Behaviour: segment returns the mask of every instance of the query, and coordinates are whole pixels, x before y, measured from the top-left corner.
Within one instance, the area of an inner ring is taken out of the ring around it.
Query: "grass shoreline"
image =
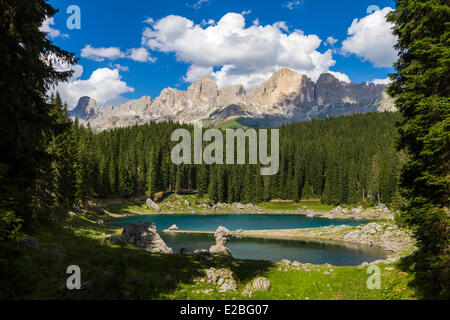
[[[274,262],[217,257],[212,261],[204,261],[193,256],[176,254],[172,255],[154,254],[126,246],[116,246],[104,243],[104,239],[109,235],[120,234],[121,229],[100,223],[95,219],[101,216],[81,216],[75,215],[68,218],[60,227],[52,229],[42,228],[34,234],[41,247],[60,246],[65,254],[63,258],[43,251],[22,250],[22,255],[13,262],[19,266],[7,269],[12,274],[4,276],[18,278],[20,266],[25,265],[26,292],[20,291],[15,298],[54,300],[54,299],[83,300],[109,299],[194,300],[350,300],[417,299],[414,289],[408,285],[412,279],[412,274],[398,263],[380,263],[376,265],[381,269],[382,287],[378,290],[368,290],[366,283],[368,276],[365,266],[341,266],[302,264],[295,266]],[[204,270],[212,267],[229,269],[233,272],[238,287],[236,292],[219,292],[216,287],[196,280],[204,275]],[[77,291],[60,290],[67,278],[66,270],[68,265],[79,265],[82,271],[82,281],[90,283],[85,290]],[[254,297],[246,297],[242,295],[246,285],[256,277],[265,277],[270,281],[272,288],[269,292],[257,292]],[[29,270],[33,270],[29,276]]]
[[[367,223],[374,221],[379,222],[387,222],[391,219],[368,219],[363,210],[360,215],[338,214],[329,214],[329,211],[318,209],[329,209],[334,207],[330,206],[324,207],[319,200],[305,200],[298,203],[282,200],[263,203],[265,207],[265,211],[260,211],[261,204],[255,205],[241,205],[245,208],[237,209],[235,204],[222,207],[211,207],[206,205],[207,199],[201,198],[194,196],[184,196],[172,195],[163,201],[159,202],[163,211],[159,213],[152,209],[146,208],[142,200],[112,205],[107,205],[104,207],[110,217],[108,220],[109,225],[122,219],[145,216],[149,217],[154,216],[188,214],[205,215],[238,214],[263,215],[298,215],[307,216],[312,214],[314,218],[333,219],[337,219],[359,221]],[[243,230],[238,234],[234,233],[239,236],[259,238],[264,238],[302,240],[331,241],[335,243],[346,245],[351,244],[358,244],[358,242],[344,240],[336,235],[341,234],[342,230],[338,230],[331,232],[321,232],[324,230],[329,231],[330,227],[318,227],[314,228],[282,229],[258,230]],[[205,231],[179,230],[178,233],[203,233],[210,234],[215,231]],[[356,229],[354,227],[346,226],[348,231]],[[398,252],[395,252],[388,257],[398,256]],[[170,204],[175,204],[179,210],[172,210],[175,208]],[[387,217],[392,218],[393,216],[385,215],[381,217]],[[190,214],[186,208],[187,207],[191,210]],[[200,207],[203,211],[197,211]],[[405,256],[405,251],[401,253]]]
[[[58,246],[63,250],[64,256],[60,257],[44,250],[21,249],[11,248],[12,252],[19,250],[21,254],[9,253],[15,257],[5,271],[4,279],[17,279],[7,284],[14,286],[9,290],[10,298],[56,300],[60,299],[75,300],[117,299],[170,300],[357,300],[412,299],[420,298],[409,284],[413,279],[412,273],[399,262],[381,262],[376,265],[380,268],[382,285],[381,289],[371,290],[367,288],[367,266],[340,266],[304,264],[288,265],[282,262],[274,262],[217,257],[212,261],[205,261],[190,255],[175,254],[171,255],[154,254],[127,246],[118,246],[105,243],[105,238],[110,235],[120,235],[121,228],[110,226],[108,222],[124,216],[122,205],[119,210],[107,211],[105,215],[98,215],[92,209],[85,215],[72,214],[57,227],[40,228],[33,234],[42,249]],[[204,270],[211,268],[226,268],[232,271],[237,284],[237,291],[223,293],[218,291],[216,287],[198,281],[199,277],[204,277]],[[69,265],[79,265],[82,271],[82,282],[88,284],[84,290],[67,291],[61,290],[68,276],[66,270]],[[265,277],[270,281],[272,289],[268,292],[258,292],[252,297],[246,297],[242,295],[246,285],[257,277]],[[271,230],[243,231],[242,236],[252,236],[252,232],[257,232],[259,236],[271,236],[266,233],[283,232],[300,232],[287,230],[275,231]],[[135,217],[143,214],[136,211]]]
[[[74,254],[85,269],[92,264],[101,270],[100,278],[116,278],[114,266],[104,264],[103,259],[114,261],[110,254],[119,255],[127,266],[126,277],[122,277],[125,284],[119,287],[124,293],[123,299],[135,298],[133,286],[128,284],[130,277],[140,279],[142,284],[137,294],[139,298],[170,300],[174,299],[193,300],[305,300],[352,300],[416,299],[414,290],[407,285],[413,279],[411,274],[405,271],[396,263],[380,263],[376,265],[381,269],[382,287],[378,290],[369,290],[366,285],[368,275],[365,266],[342,266],[302,264],[296,267],[287,265],[281,262],[275,262],[216,257],[213,261],[204,261],[189,255],[166,255],[152,254],[131,248],[102,244],[96,249],[90,246],[79,248],[84,255]],[[221,293],[213,286],[197,281],[202,276],[204,270],[211,267],[231,269],[239,286],[236,292]],[[78,237],[95,239],[94,243],[100,244],[105,235],[112,231],[121,231],[105,225],[97,225],[94,221],[82,220],[78,217],[67,223],[76,233]],[[272,288],[270,292],[257,292],[254,297],[244,297],[242,293],[245,287],[251,280],[263,276],[270,281]],[[88,290],[65,298],[88,299],[95,293]],[[145,292],[147,284],[157,291],[148,297]],[[164,281],[168,275],[173,281]]]
[[[99,206],[104,208],[113,218],[117,218],[132,217],[144,215],[189,214],[207,215],[216,214],[243,214],[266,215],[296,215],[313,216],[317,218],[334,219],[340,219],[360,221],[373,221],[393,220],[394,215],[389,212],[383,212],[377,211],[373,208],[366,208],[358,207],[362,212],[355,213],[351,212],[351,207],[345,208],[322,204],[318,199],[303,200],[297,203],[287,200],[276,200],[255,204],[247,204],[235,203],[231,204],[221,203],[213,204],[206,198],[193,195],[180,195],[172,194],[158,202],[162,212],[158,212],[151,208],[146,208],[144,197],[128,201],[111,200],[107,201],[99,202]],[[330,210],[340,208],[336,213]]]

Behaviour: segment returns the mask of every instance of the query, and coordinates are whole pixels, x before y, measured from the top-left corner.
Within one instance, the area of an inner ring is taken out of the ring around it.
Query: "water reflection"
[[[346,245],[329,242],[317,241],[289,240],[285,240],[265,238],[239,238],[233,237],[227,244],[235,258],[242,259],[266,260],[275,262],[285,259],[298,261],[303,263],[322,264],[329,263],[336,266],[353,265],[358,265],[365,261],[369,262],[384,258],[387,252],[381,248],[359,245]],[[161,235],[168,246],[178,253],[183,247],[186,253],[191,253],[197,249],[208,249],[215,242],[212,234],[191,234],[169,233],[161,233]]]

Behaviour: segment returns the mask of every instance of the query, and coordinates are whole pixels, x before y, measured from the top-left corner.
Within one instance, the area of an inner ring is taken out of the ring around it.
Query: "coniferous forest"
[[[398,113],[373,113],[291,124],[280,127],[280,168],[275,176],[261,176],[260,165],[174,165],[171,160],[171,152],[176,143],[170,141],[172,131],[183,126],[172,122],[154,123],[96,133],[76,122],[71,122],[71,128],[59,144],[58,154],[68,158],[55,166],[62,166],[59,191],[66,193],[63,198],[71,204],[97,198],[127,198],[148,194],[153,198],[157,192],[174,192],[195,191],[217,202],[231,202],[256,203],[273,199],[286,199],[298,201],[302,199],[320,198],[322,202],[329,204],[383,203],[391,204],[397,195],[397,181],[403,160],[402,154],[395,150],[396,131],[393,123],[401,118]],[[59,96],[52,99],[64,111]],[[193,132],[193,126],[184,126]]]
[[[56,65],[74,66],[77,62],[75,55],[57,47],[41,28],[46,20],[58,12],[45,0],[1,0],[0,5],[0,113],[0,298],[39,297],[39,288],[44,296],[55,297],[61,280],[54,277],[48,287],[40,287],[52,275],[50,267],[66,262],[58,247],[56,254],[42,250],[24,234],[40,235],[42,244],[55,244],[56,230],[61,234],[58,240],[65,241],[69,256],[77,261],[84,255],[87,267],[93,266],[108,281],[99,282],[92,288],[96,299],[116,290],[120,299],[126,295],[121,286],[125,282],[126,272],[122,257],[127,258],[131,267],[142,254],[138,253],[132,258],[128,249],[114,266],[117,270],[108,275],[104,268],[116,262],[107,252],[123,252],[121,248],[109,248],[95,239],[76,237],[75,226],[81,230],[88,224],[98,236],[102,230],[98,221],[89,221],[85,216],[76,216],[79,225],[71,224],[69,210],[81,206],[89,206],[98,199],[128,199],[139,196],[148,196],[155,199],[160,193],[172,192],[176,193],[195,192],[215,202],[257,203],[277,199],[299,201],[303,199],[320,199],[324,204],[344,205],[384,203],[399,208],[398,225],[411,231],[418,249],[394,265],[405,271],[391,276],[414,274],[408,286],[416,288],[419,297],[448,299],[450,295],[450,247],[449,243],[450,191],[450,39],[450,7],[447,0],[398,0],[387,18],[398,41],[394,47],[399,55],[387,91],[395,101],[398,113],[369,113],[289,124],[280,127],[280,166],[277,175],[261,176],[261,165],[174,165],[171,159],[172,148],[178,143],[170,141],[173,131],[179,127],[194,131],[192,126],[172,122],[154,123],[99,132],[69,119],[67,107],[54,89],[60,83],[69,80],[75,71],[58,71]],[[142,266],[147,278],[149,265],[165,272],[166,267],[186,263],[186,257],[175,255],[169,258],[152,256]],[[342,298],[344,284],[361,289],[365,283],[367,274],[358,267],[344,273],[364,275],[364,283],[356,285],[353,277],[347,283],[338,282],[335,298]],[[401,288],[389,285],[381,290],[372,290],[381,294],[391,291],[392,295],[378,297],[399,298]],[[157,273],[157,281],[171,290],[176,278],[166,281],[163,274]],[[254,277],[255,273],[265,274],[266,270],[253,264],[244,273]],[[160,289],[149,281],[151,290],[152,294]],[[191,265],[193,275],[198,269],[197,261]],[[25,240],[25,248],[18,247],[19,240]],[[314,289],[320,285],[317,281],[309,285]],[[242,263],[232,262],[234,268]],[[354,299],[361,296],[349,295]]]

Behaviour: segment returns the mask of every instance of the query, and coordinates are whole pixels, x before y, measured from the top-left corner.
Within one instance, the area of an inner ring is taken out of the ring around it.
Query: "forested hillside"
[[[280,127],[280,170],[276,176],[260,176],[260,165],[173,165],[170,157],[172,148],[176,143],[169,141],[173,130],[182,126],[171,122],[157,123],[111,130],[97,134],[75,122],[70,133],[68,146],[73,173],[65,172],[65,189],[71,184],[72,191],[66,190],[71,201],[83,201],[95,198],[125,198],[149,193],[152,197],[158,192],[165,191],[180,192],[184,190],[195,190],[202,195],[208,195],[212,201],[227,202],[259,202],[277,198],[298,200],[308,198],[321,198],[324,203],[339,204],[366,202],[373,203],[378,202],[391,203],[396,194],[399,171],[402,164],[401,156],[395,149],[394,143],[396,132],[393,123],[401,117],[396,113],[373,113],[291,124]],[[192,125],[183,127],[193,130]]]

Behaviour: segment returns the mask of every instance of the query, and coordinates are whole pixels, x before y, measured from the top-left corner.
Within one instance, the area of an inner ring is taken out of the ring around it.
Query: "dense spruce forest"
[[[255,202],[277,198],[298,200],[318,196],[324,203],[345,204],[383,202],[389,204],[401,199],[400,216],[395,222],[401,227],[407,226],[413,233],[418,250],[391,266],[391,277],[402,274],[404,281],[415,290],[414,297],[450,300],[450,244],[449,240],[450,194],[450,7],[447,0],[397,0],[393,11],[387,14],[387,22],[393,24],[392,33],[398,40],[394,48],[399,55],[386,92],[394,98],[399,113],[373,113],[291,124],[281,127],[280,171],[276,176],[264,177],[259,174],[259,167],[242,165],[228,166],[174,166],[169,158],[171,149],[170,134],[182,125],[174,123],[157,123],[97,133],[69,119],[67,109],[58,95],[49,97],[57,85],[70,79],[75,72],[70,68],[78,63],[76,56],[56,46],[41,26],[58,12],[46,0],[0,1],[0,32],[2,36],[0,60],[0,184],[0,298],[64,298],[55,285],[61,283],[60,273],[68,260],[52,257],[24,235],[37,235],[44,245],[62,244],[69,258],[95,266],[93,273],[100,271],[106,280],[91,286],[95,296],[86,295],[89,299],[125,297],[126,265],[121,257],[133,262],[144,261],[137,267],[149,275],[160,276],[160,270],[177,269],[179,258],[175,254],[170,261],[151,255],[142,260],[141,253],[98,245],[100,225],[95,226],[95,237],[80,236],[87,221],[74,223],[67,212],[74,207],[99,198],[126,198],[146,194],[153,197],[160,191],[181,192],[186,189],[195,190],[215,201]],[[367,276],[364,270],[340,268],[343,278],[338,276],[337,293],[331,299],[366,297],[367,291],[351,273]],[[372,290],[377,298],[400,299],[405,288],[390,284],[383,279],[383,290]],[[230,261],[231,266],[245,277],[269,270],[254,264]],[[356,292],[342,292],[342,280],[355,285]],[[198,271],[199,265],[197,261],[192,266],[182,270],[183,276]],[[180,297],[186,298],[186,287],[181,285]],[[150,295],[138,295],[147,299],[154,298],[152,288]],[[318,290],[317,282],[305,282]],[[25,242],[32,251],[17,245]],[[149,286],[159,289],[150,278]],[[171,287],[182,282],[170,281]],[[62,72],[57,66],[67,66]],[[284,281],[295,278],[283,277]],[[148,273],[149,264],[153,269]]]
[[[371,113],[290,124],[280,127],[280,168],[278,174],[271,176],[260,176],[260,165],[174,165],[171,160],[171,151],[176,142],[170,141],[173,130],[182,127],[193,130],[192,126],[169,122],[148,124],[96,133],[76,122],[67,121],[72,128],[55,142],[59,160],[54,163],[56,177],[60,176],[59,194],[70,204],[97,198],[126,198],[147,194],[154,197],[157,192],[195,190],[201,195],[207,195],[212,201],[254,203],[278,198],[298,201],[302,199],[317,198],[328,204],[391,203],[397,194],[397,182],[403,160],[401,154],[395,150],[395,121],[401,119],[398,113]],[[56,96],[52,101],[62,110],[63,116],[67,117],[67,110],[62,106],[60,97]]]

